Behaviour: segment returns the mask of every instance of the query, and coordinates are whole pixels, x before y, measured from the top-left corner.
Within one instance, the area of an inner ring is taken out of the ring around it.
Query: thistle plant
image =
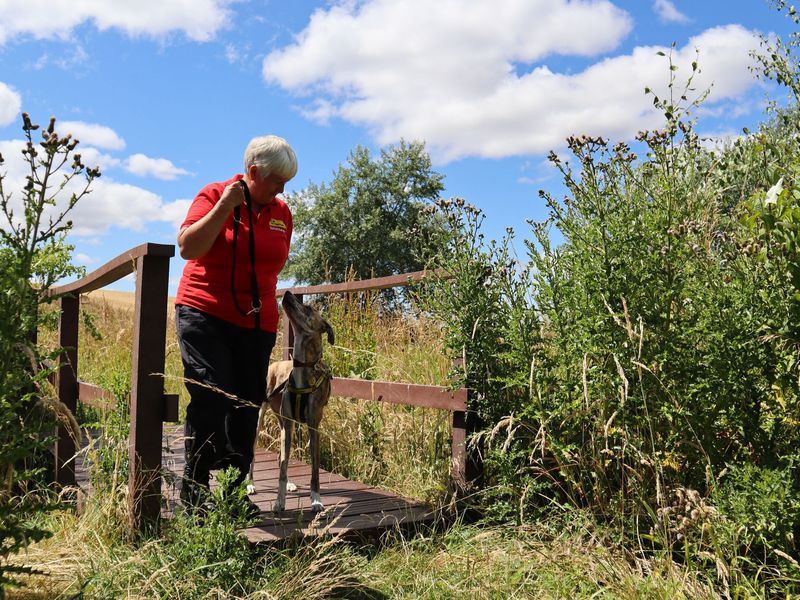
[[[72,248],[64,240],[72,225],[67,216],[81,198],[89,192],[91,184],[101,174],[97,168],[86,168],[76,150],[79,142],[69,135],[61,136],[56,131],[54,117],[41,133],[41,142],[35,143],[33,137],[39,126],[33,123],[26,112],[22,116],[25,144],[21,152],[28,171],[22,189],[16,193],[8,190],[8,173],[0,173],[0,334],[0,598],[4,597],[4,589],[16,581],[15,576],[30,571],[23,567],[9,565],[5,560],[29,543],[44,538],[49,534],[32,520],[37,513],[54,508],[55,503],[39,484],[45,480],[47,451],[57,418],[76,432],[75,420],[65,407],[53,398],[46,385],[49,371],[40,367],[46,358],[57,359],[60,349],[43,356],[34,342],[38,323],[40,305],[49,301],[48,290],[57,280],[82,273],[69,262]],[[0,156],[0,168],[5,165],[4,157]],[[66,205],[57,204],[66,195]]]

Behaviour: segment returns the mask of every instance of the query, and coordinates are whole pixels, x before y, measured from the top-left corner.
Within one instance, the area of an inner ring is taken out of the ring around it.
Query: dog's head
[[[327,334],[328,344],[334,344],[334,333],[330,324],[322,317],[317,309],[313,307],[302,303],[291,292],[286,291],[283,296],[281,303],[285,313],[295,330],[296,334],[301,332],[307,336],[311,336],[315,335],[320,336],[323,332]]]

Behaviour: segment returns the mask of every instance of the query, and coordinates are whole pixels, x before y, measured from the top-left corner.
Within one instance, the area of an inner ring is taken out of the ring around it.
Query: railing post
[[[451,478],[457,489],[463,489],[466,485],[466,413],[463,411],[453,411],[452,416]]]
[[[470,395],[468,389],[464,405],[465,411],[453,411],[452,418],[452,463],[451,474],[453,482],[457,491],[465,490],[468,486],[480,485],[483,473],[483,465],[480,449],[474,446],[468,448],[468,439],[479,429],[475,412],[470,410]],[[453,370],[460,371],[464,369],[464,358],[458,357],[453,359]]]
[[[466,411],[452,411],[452,459],[451,474],[453,482],[457,490],[462,490],[470,486],[480,485],[483,473],[483,465],[480,449],[473,447],[468,447],[468,438],[477,431],[477,420],[474,413],[469,410],[469,398],[467,398]]]
[[[288,360],[292,357],[292,353],[294,346],[294,333],[288,318],[284,313],[282,317],[283,347],[283,360]],[[303,294],[294,294],[301,304],[303,301]]]
[[[138,529],[157,520],[161,506],[161,482],[162,430],[166,326],[169,266],[169,256],[157,256],[146,255],[137,257],[135,313],[130,404],[129,466],[129,491],[132,502],[132,525]]]
[[[80,302],[78,294],[61,296],[60,303],[59,336],[59,345],[63,350],[57,375],[57,391],[59,400],[74,414],[77,408],[78,392],[77,376],[78,360],[77,355],[79,311]],[[80,440],[73,440],[70,430],[60,423],[57,428],[57,437],[54,450],[55,462],[54,481],[59,486],[75,486],[75,469],[74,456],[76,452],[76,442],[80,443]]]

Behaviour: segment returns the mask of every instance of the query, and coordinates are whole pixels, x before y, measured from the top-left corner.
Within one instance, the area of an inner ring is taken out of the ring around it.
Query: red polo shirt
[[[237,235],[234,287],[239,306],[246,311],[250,309],[252,300],[251,281],[251,259],[249,249],[250,227],[254,228],[255,248],[255,265],[262,308],[260,328],[265,331],[277,332],[278,314],[275,293],[278,274],[287,260],[293,226],[292,215],[287,204],[277,197],[253,216],[252,225],[245,203],[241,207],[241,222]],[[254,314],[244,316],[235,308],[231,287],[231,270],[233,262],[233,210],[210,250],[202,257],[187,261],[178,288],[175,304],[187,305],[241,327],[250,328],[255,326]],[[228,181],[208,184],[193,200],[181,229],[199,221],[219,200],[223,191],[230,183],[242,179],[242,175],[237,175]]]

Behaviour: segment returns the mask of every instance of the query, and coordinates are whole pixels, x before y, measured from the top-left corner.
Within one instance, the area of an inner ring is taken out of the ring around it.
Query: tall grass
[[[526,526],[505,526],[481,527],[460,525],[441,535],[404,540],[385,547],[369,564],[365,575],[386,597],[410,599],[461,599],[529,598],[544,599],[569,598],[661,599],[709,599],[719,597],[713,581],[691,567],[678,565],[667,553],[647,559],[635,559],[629,551],[614,542],[609,532],[597,527],[585,513],[573,512],[565,518],[550,519]]]
[[[481,529],[460,525],[443,532],[396,534],[375,546],[345,546],[340,540],[317,541],[289,552],[255,551],[223,520],[204,528],[180,517],[166,526],[160,538],[129,540],[116,531],[121,498],[114,485],[91,501],[108,504],[92,509],[80,518],[65,515],[55,542],[36,544],[21,561],[65,575],[53,592],[91,597],[279,597],[288,581],[309,597],[789,597],[800,589],[800,563],[797,562],[799,279],[786,278],[799,259],[785,249],[799,238],[796,138],[766,126],[758,138],[744,139],[715,155],[669,110],[669,132],[642,133],[642,141],[652,150],[646,161],[639,161],[625,145],[578,137],[569,141],[581,171],[574,173],[554,155],[571,194],[563,203],[545,194],[552,217],[546,223],[534,224],[527,264],[514,257],[511,237],[486,245],[479,230],[482,215],[461,201],[439,203],[457,233],[444,267],[453,277],[433,285],[428,306],[443,326],[409,309],[399,312],[381,310],[374,293],[327,298],[319,301],[337,336],[336,346],[324,348],[334,375],[447,385],[448,352],[464,355],[464,373],[482,422],[488,484],[480,501],[486,522],[517,523]],[[417,498],[441,499],[447,486],[450,430],[446,412],[332,398],[322,425],[325,468]],[[131,313],[89,302],[85,308],[94,318],[84,325],[79,355],[81,377],[111,388],[119,398],[129,380]],[[767,173],[745,197],[728,198],[728,174],[763,159],[777,170],[790,157],[791,170]],[[179,390],[180,361],[170,325],[165,371],[171,390]],[[278,434],[274,421],[262,435],[262,443],[274,450]],[[59,547],[75,545],[89,549],[85,555],[65,557]],[[556,247],[549,236],[556,225],[566,241]],[[111,516],[108,524],[92,520],[91,510]],[[295,455],[304,458],[304,431]],[[113,463],[106,480],[121,469]]]
[[[115,395],[124,396],[130,392],[131,366],[135,317],[132,293],[130,306],[121,301],[111,302],[101,295],[81,295],[81,318],[79,324],[78,375],[81,380],[100,386]],[[175,330],[173,307],[171,300],[167,308],[167,331],[165,343],[165,392],[179,394],[183,410],[188,402],[188,395],[182,383],[182,368]],[[58,347],[57,332],[54,328],[40,331],[40,341],[46,349]],[[51,306],[49,311],[56,311],[56,306]]]

